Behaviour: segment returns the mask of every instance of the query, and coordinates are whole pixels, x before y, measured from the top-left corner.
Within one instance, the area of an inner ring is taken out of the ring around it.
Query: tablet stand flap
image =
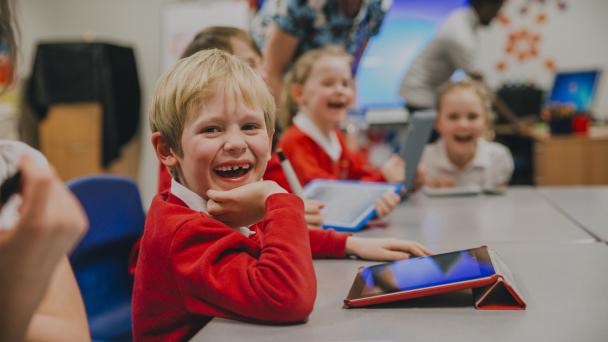
[[[507,283],[501,276],[495,283],[490,285],[472,289],[476,309],[485,310],[522,310],[526,308],[526,304],[517,293],[514,288]]]

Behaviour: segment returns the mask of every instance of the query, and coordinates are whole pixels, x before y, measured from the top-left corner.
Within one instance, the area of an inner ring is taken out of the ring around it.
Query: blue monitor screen
[[[357,281],[362,282],[364,286],[352,286],[360,289],[360,293],[350,293],[349,298],[360,298],[395,292],[413,290],[446,284],[487,277],[494,275],[495,271],[490,260],[486,246],[474,249],[441,254],[425,257],[419,257],[365,268],[359,272]]]
[[[593,102],[594,95],[599,73],[597,70],[591,70],[589,71],[559,73],[556,75],[550,97],[549,98],[549,104],[570,104],[575,106],[577,111],[582,112],[589,111]]]
[[[376,36],[372,37],[359,65],[356,76],[358,95],[357,103],[359,108],[382,107],[393,107],[403,105],[403,100],[399,95],[399,88],[402,79],[413,60],[427,44],[441,24],[453,10],[465,5],[469,1],[461,0],[394,0],[390,9],[385,17],[380,33]]]

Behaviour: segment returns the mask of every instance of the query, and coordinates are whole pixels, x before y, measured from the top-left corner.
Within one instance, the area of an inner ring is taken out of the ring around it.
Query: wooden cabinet
[[[40,123],[39,130],[41,151],[46,156],[50,163],[56,170],[58,175],[65,181],[81,176],[104,173],[126,176],[137,179],[140,145],[138,136],[122,148],[121,157],[111,163],[107,169],[102,167],[102,106],[97,103],[71,103],[51,106],[46,118]]]
[[[536,137],[534,148],[534,164],[536,185],[589,185],[608,184],[608,136],[589,137],[585,136],[553,136],[549,137]]]

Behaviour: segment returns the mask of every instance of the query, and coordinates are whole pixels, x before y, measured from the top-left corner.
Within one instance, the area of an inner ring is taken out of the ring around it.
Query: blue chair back
[[[130,253],[134,244],[143,232],[145,216],[136,184],[128,178],[104,175],[81,177],[68,183],[68,187],[80,201],[89,220],[89,230],[71,254],[70,258],[84,301],[93,340],[131,340],[131,303],[133,278],[128,271]]]

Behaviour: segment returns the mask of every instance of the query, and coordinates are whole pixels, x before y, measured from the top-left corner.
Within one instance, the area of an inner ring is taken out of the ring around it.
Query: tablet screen
[[[324,218],[324,227],[350,227],[358,225],[359,222],[367,217],[371,218],[370,214],[374,208],[374,203],[387,192],[399,192],[401,185],[394,183],[379,183],[336,180],[315,180],[307,185],[303,191],[304,197],[321,201],[325,205],[322,210],[322,214]]]
[[[382,294],[420,289],[440,285],[487,277],[495,274],[486,246],[473,249],[454,252],[425,257],[420,257],[364,268],[358,274],[347,299],[352,299],[370,297]]]
[[[319,200],[325,204],[325,208],[322,210],[325,220],[332,223],[346,225],[351,224],[366,210],[374,205],[375,201],[394,186],[380,187],[372,187],[358,186],[354,192],[352,184],[333,184],[315,188],[310,194],[308,198]]]

